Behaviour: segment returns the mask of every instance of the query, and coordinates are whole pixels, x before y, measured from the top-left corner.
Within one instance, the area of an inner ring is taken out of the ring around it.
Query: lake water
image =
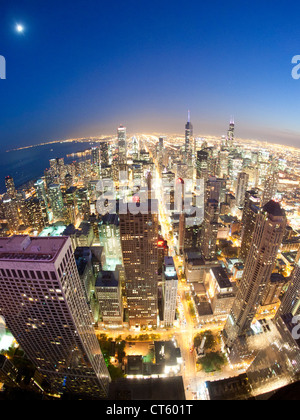
[[[84,143],[74,142],[72,143],[61,143],[45,145],[11,152],[0,151],[0,194],[2,194],[6,191],[5,184],[5,177],[9,175],[14,178],[15,185],[17,188],[28,182],[39,178],[44,175],[44,170],[49,167],[49,160],[55,158],[65,158],[65,163],[69,163],[76,159],[72,158],[66,158],[66,155],[86,150],[94,144],[86,142]]]

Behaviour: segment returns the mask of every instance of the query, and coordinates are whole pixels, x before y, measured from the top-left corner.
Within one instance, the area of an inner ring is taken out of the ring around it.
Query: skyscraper
[[[8,194],[5,194],[2,201],[3,205],[4,215],[8,225],[8,227],[11,233],[16,232],[19,226],[19,218],[17,202]]]
[[[293,316],[300,315],[300,264],[296,264],[293,272],[291,278],[289,286],[282,300],[282,302],[277,314],[276,317],[282,316],[283,315],[292,314]]]
[[[188,111],[188,120],[185,126],[185,156],[187,163],[191,163],[191,160],[193,152],[193,127],[190,121],[190,111]]]
[[[268,172],[264,182],[264,188],[262,200],[262,204],[266,203],[270,200],[274,199],[277,190],[279,175],[279,171],[276,162],[272,161],[268,169]]]
[[[10,176],[6,176],[5,178],[5,182],[7,193],[12,199],[16,198],[16,191],[14,181],[12,177]]]
[[[238,337],[245,334],[249,330],[258,308],[262,300],[276,262],[277,254],[282,241],[286,226],[286,218],[285,213],[278,203],[271,201],[258,211],[251,245],[246,259],[244,271],[235,301],[223,332],[226,344],[230,349]]]
[[[127,147],[126,132],[126,128],[121,125],[118,129],[118,156],[119,164],[126,164],[127,154]]]
[[[59,184],[51,184],[48,189],[48,193],[50,204],[53,214],[54,219],[61,220],[65,219],[64,218],[64,205],[61,191],[60,186]]]
[[[245,197],[244,207],[242,219],[242,238],[240,252],[240,258],[245,261],[249,251],[252,239],[252,237],[256,221],[256,217],[259,211],[260,199],[258,195],[258,190],[254,189],[246,192]]]
[[[4,316],[7,326],[25,353],[50,385],[53,391],[59,393],[68,392],[78,394],[87,394],[94,397],[106,397],[110,379],[99,344],[92,325],[90,310],[87,304],[84,289],[78,273],[71,245],[71,239],[64,237],[32,238],[28,236],[15,236],[8,238],[0,238],[0,313]]]
[[[164,263],[162,277],[163,302],[164,304],[164,315],[163,317],[165,326],[169,327],[173,326],[175,319],[176,307],[177,299],[178,279],[173,258],[171,257],[164,257]]]
[[[205,259],[208,260],[214,259],[216,255],[216,246],[218,230],[219,225],[218,221],[219,213],[219,204],[217,200],[213,199],[208,199],[205,206],[204,220],[201,237],[201,251]]]
[[[249,176],[247,173],[243,172],[242,172],[238,174],[236,192],[236,205],[239,209],[240,208],[244,207],[245,198],[245,194],[247,189],[249,180]]]
[[[98,147],[93,147],[91,150],[91,161],[93,170],[95,174],[99,176],[100,170],[100,148]]]
[[[156,200],[152,200],[152,212],[133,214],[128,210],[126,214],[120,214],[120,230],[123,260],[126,278],[126,292],[130,326],[157,326],[158,294],[158,225],[158,215],[153,206],[158,208],[158,204]]]
[[[226,142],[226,146],[230,149],[234,148],[233,147],[234,138],[235,134],[234,135],[235,125],[234,120],[235,119],[231,118],[229,128],[227,133]]]

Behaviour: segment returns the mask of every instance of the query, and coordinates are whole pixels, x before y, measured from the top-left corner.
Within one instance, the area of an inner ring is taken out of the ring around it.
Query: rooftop
[[[27,235],[16,235],[6,238],[0,238],[0,261],[8,260],[21,261],[46,262],[53,261],[68,239],[67,237],[31,237]]]

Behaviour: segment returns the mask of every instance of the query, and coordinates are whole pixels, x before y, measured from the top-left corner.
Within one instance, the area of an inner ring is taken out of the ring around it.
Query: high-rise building
[[[244,206],[245,198],[245,194],[247,190],[248,186],[249,179],[249,175],[247,173],[243,172],[242,172],[238,174],[236,192],[236,206],[239,208],[243,208]]]
[[[2,203],[4,214],[4,216],[7,222],[9,230],[12,233],[17,231],[19,226],[19,216],[17,202],[8,194],[3,195]]]
[[[164,258],[164,263],[162,277],[163,302],[163,311],[164,315],[163,316],[164,324],[167,328],[173,326],[175,319],[177,298],[178,280],[177,274],[173,258],[168,256]]]
[[[104,141],[99,144],[100,152],[100,156],[101,168],[102,168],[109,165],[109,150],[108,143]]]
[[[191,124],[190,117],[190,111],[188,111],[188,120],[185,126],[185,158],[187,163],[191,163],[191,160],[193,152],[193,125]]]
[[[272,272],[275,266],[277,255],[282,241],[286,226],[286,218],[285,213],[278,203],[271,201],[260,209],[257,216],[251,244],[246,260],[243,276],[241,280],[238,292],[223,332],[224,338],[227,346],[231,348],[238,337],[247,333],[265,294],[266,288],[270,280]]]
[[[279,173],[277,164],[273,161],[269,166],[267,175],[264,182],[264,187],[263,191],[262,204],[264,204],[271,200],[275,198],[275,195],[277,191],[279,177]]]
[[[48,190],[48,195],[50,204],[53,214],[54,219],[59,220],[63,220],[64,218],[64,206],[63,199],[61,191],[60,186],[59,184],[50,184]]]
[[[123,260],[126,278],[126,292],[130,326],[157,326],[158,304],[158,238],[158,213],[157,215],[158,204],[156,200],[151,200],[152,210],[147,213],[141,213],[133,214],[128,210],[126,214],[120,214],[120,230]]]
[[[234,148],[233,147],[233,146],[235,135],[234,133],[235,127],[234,119],[232,118],[231,117],[229,128],[227,133],[226,142],[226,146],[230,149]]]
[[[296,265],[292,274],[289,286],[282,300],[282,302],[277,314],[276,317],[289,314],[290,312],[293,316],[300,315],[300,263],[296,264]]]
[[[8,196],[9,195],[12,199],[16,198],[16,191],[14,181],[12,177],[10,176],[6,176],[5,179],[5,184]]]
[[[100,398],[107,396],[110,378],[91,320],[90,310],[86,301],[85,292],[78,273],[73,253],[70,238],[63,237],[32,238],[28,236],[14,236],[9,238],[0,238],[0,313],[4,317],[6,324],[18,343],[34,365],[49,384],[52,390],[57,393],[67,393],[87,395]]]
[[[94,173],[99,176],[100,170],[100,148],[98,147],[92,147],[91,152],[91,158],[92,168]]]
[[[118,156],[119,164],[126,164],[127,158],[127,145],[126,132],[126,128],[121,125],[118,129]]]
[[[213,199],[209,199],[206,203],[205,207],[204,220],[202,229],[201,242],[201,251],[203,255],[206,260],[213,260],[216,256],[216,246],[218,230],[219,225],[218,221],[219,213],[219,206],[218,201]]]
[[[40,233],[45,226],[45,222],[43,210],[43,206],[42,208],[43,203],[39,199],[34,197],[31,197],[25,200],[25,215],[26,213],[25,219],[29,226],[39,233]]]
[[[246,192],[245,197],[244,207],[242,219],[242,239],[241,244],[240,253],[239,257],[244,261],[245,261],[249,251],[251,243],[257,215],[259,210],[260,200],[258,193],[258,190],[252,190]]]
[[[102,318],[102,322],[107,325],[122,325],[123,317],[122,289],[118,271],[99,271],[96,282],[95,287],[96,294],[99,301],[100,312]]]

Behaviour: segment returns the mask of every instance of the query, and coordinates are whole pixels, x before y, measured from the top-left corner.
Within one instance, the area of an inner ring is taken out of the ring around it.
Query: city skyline
[[[71,9],[68,1],[59,5],[61,18],[57,19],[57,4],[38,6],[34,0],[25,6],[20,2],[3,5],[1,21],[1,54],[5,57],[7,65],[7,79],[0,82],[0,89],[3,107],[0,119],[2,130],[0,148],[7,144],[17,147],[65,138],[73,138],[113,133],[115,126],[123,125],[133,132],[179,133],[186,114],[190,108],[195,134],[221,136],[230,116],[234,115],[239,124],[237,137],[297,146],[299,142],[300,129],[298,121],[300,83],[292,78],[292,58],[299,52],[297,42],[299,31],[296,18],[299,5],[273,3],[272,8],[259,2],[242,5],[233,0],[225,4],[219,0],[212,5],[191,1],[187,13],[181,1],[174,1],[171,9],[167,2],[154,2],[146,6],[133,0],[125,4],[119,1],[113,4],[89,2],[77,2],[77,7]],[[15,29],[14,24],[22,25],[22,32]]]
[[[299,96],[300,92],[299,5],[291,2],[225,1],[136,1],[70,0],[60,1],[16,0],[0,7],[0,260],[0,400],[100,400],[106,414],[191,414],[199,401],[289,399],[299,399],[300,381],[300,149]],[[118,407],[117,400],[126,400],[126,406]]]

